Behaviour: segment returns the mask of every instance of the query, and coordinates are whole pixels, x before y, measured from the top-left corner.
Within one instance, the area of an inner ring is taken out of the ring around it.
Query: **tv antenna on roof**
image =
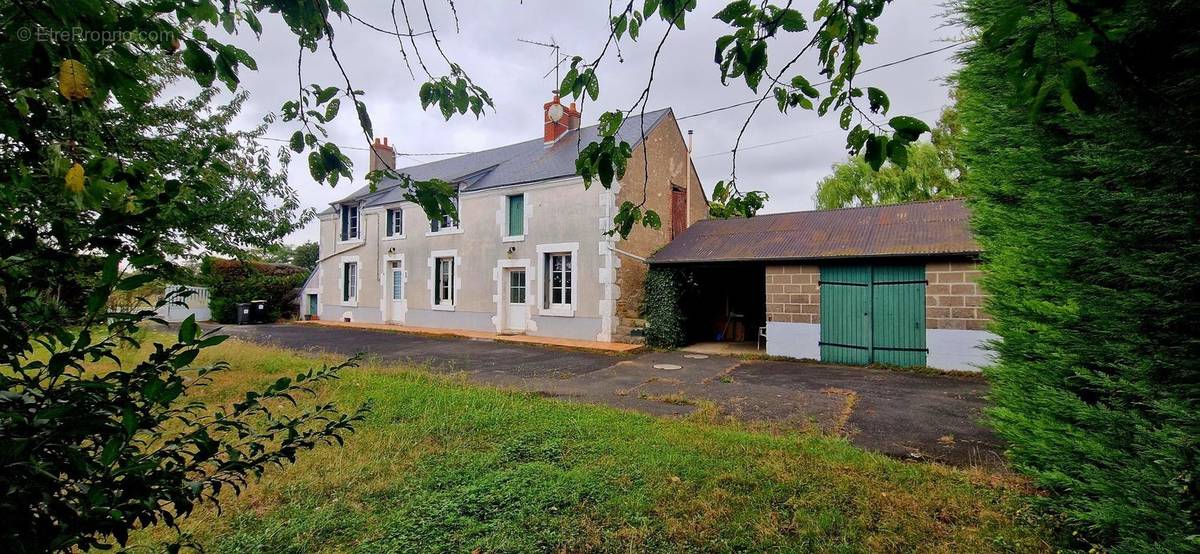
[[[561,81],[559,70],[561,66],[569,57],[567,54],[563,54],[555,38],[551,36],[548,43],[529,40],[518,38],[517,41],[551,49],[555,59],[555,63],[552,69],[546,72],[542,78],[548,77],[552,71],[555,75],[555,85],[556,89]]]

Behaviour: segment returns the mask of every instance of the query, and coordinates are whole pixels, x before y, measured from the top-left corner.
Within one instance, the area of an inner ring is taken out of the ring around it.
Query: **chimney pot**
[[[381,139],[376,137],[372,145],[368,163],[369,171],[375,171],[385,169],[395,169],[396,165],[396,154],[394,148],[389,145],[386,137]]]

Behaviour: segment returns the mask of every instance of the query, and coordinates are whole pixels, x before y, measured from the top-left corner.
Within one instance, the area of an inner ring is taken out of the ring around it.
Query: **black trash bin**
[[[267,317],[266,300],[251,300],[252,310],[252,318],[254,323],[269,323]]]
[[[252,322],[252,305],[249,303],[237,303],[237,312],[236,323],[240,325],[248,324]]]

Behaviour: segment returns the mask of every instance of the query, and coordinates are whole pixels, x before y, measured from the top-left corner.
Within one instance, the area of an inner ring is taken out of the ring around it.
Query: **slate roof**
[[[974,255],[982,252],[969,227],[970,212],[961,198],[890,205],[761,215],[750,218],[721,220],[704,220],[696,222],[651,258],[649,262],[658,264],[747,261],[793,261],[916,255]]]
[[[536,182],[575,175],[575,163],[579,149],[598,138],[597,126],[590,126],[566,133],[550,147],[546,147],[541,137],[527,141],[427,163],[398,169],[399,172],[420,180],[436,178],[459,184],[461,192],[484,190],[513,185]],[[402,201],[403,191],[396,186],[399,182],[392,180],[381,182],[373,194],[366,185],[344,198],[332,203],[336,205],[359,199],[367,207]],[[617,134],[617,141],[625,140],[635,147],[641,143],[641,116],[633,115],[625,120]],[[666,108],[645,113],[645,131],[648,135],[672,110]]]

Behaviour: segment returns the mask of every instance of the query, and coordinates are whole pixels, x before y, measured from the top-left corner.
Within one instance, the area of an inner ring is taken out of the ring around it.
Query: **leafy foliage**
[[[172,526],[202,501],[217,503],[222,489],[242,490],[249,475],[260,475],[266,467],[294,461],[298,452],[341,440],[366,413],[346,415],[327,403],[294,415],[280,408],[301,393],[312,394],[314,385],[336,378],[338,370],[356,365],[352,361],[283,377],[227,407],[212,409],[187,397],[195,388],[208,386],[215,374],[229,369],[228,365],[190,366],[201,349],[220,344],[228,337],[200,332],[192,316],[180,325],[176,343],[155,345],[152,353],[144,360],[113,371],[89,372],[83,360],[114,359],[118,345],[141,347],[135,332],[137,323],[154,310],[116,319],[102,330],[108,335],[95,340],[86,328],[75,334],[65,330],[38,340],[44,359],[32,359],[15,374],[0,373],[0,412],[5,422],[0,435],[0,463],[5,469],[0,515],[7,523],[1,536],[14,551],[36,552],[105,546],[103,538],[110,535],[123,545],[132,527],[164,523]],[[35,380],[53,380],[54,386],[39,385]]]
[[[1065,516],[1078,546],[1125,551],[1185,552],[1200,549],[1200,491],[1197,484],[1200,466],[1200,347],[1195,322],[1200,320],[1200,242],[1199,199],[1194,176],[1200,173],[1200,104],[1195,101],[1194,83],[1200,43],[1194,23],[1200,16],[1197,3],[1091,1],[1032,3],[1021,1],[964,0],[959,8],[967,23],[986,36],[963,55],[965,66],[957,75],[967,189],[986,256],[985,284],[998,342],[999,363],[988,371],[994,404],[989,418],[1009,445],[1012,462],[1050,492],[1043,505]],[[1088,90],[1067,74],[1081,67]]]
[[[911,145],[908,149],[908,165],[903,168],[889,162],[877,171],[872,168],[861,155],[833,166],[833,173],[819,181],[814,196],[815,205],[819,209],[830,209],[854,206],[864,206],[956,197],[962,194],[960,182],[952,176],[942,164],[938,149],[931,144],[922,142]]]
[[[263,128],[241,133],[227,130],[246,96],[235,92],[229,104],[213,103],[215,81],[235,91],[239,69],[256,67],[248,53],[207,36],[208,24],[232,30],[236,21],[261,31],[253,9],[269,9],[262,4],[217,7],[213,2],[102,2],[24,2],[0,20],[0,59],[24,61],[0,66],[0,243],[0,466],[0,516],[6,521],[0,536],[7,549],[23,553],[101,547],[123,542],[130,527],[163,523],[172,526],[198,502],[213,501],[223,488],[239,488],[248,477],[292,460],[298,451],[341,438],[362,413],[346,414],[329,405],[281,412],[279,404],[312,385],[332,378],[344,365],[306,372],[252,392],[232,406],[210,409],[188,401],[187,394],[225,366],[192,367],[198,352],[223,340],[214,334],[201,334],[193,320],[184,322],[174,343],[158,345],[147,360],[129,359],[122,346],[137,345],[142,323],[158,322],[153,310],[180,297],[107,307],[115,292],[128,292],[181,274],[179,265],[204,250],[234,255],[269,245],[295,228],[299,201],[265,150],[255,143]],[[160,92],[177,78],[195,81],[203,90],[192,100],[163,100]],[[313,8],[271,5],[288,11],[288,22],[312,31],[296,12]],[[65,38],[63,29],[90,31]]]
[[[685,289],[691,279],[685,271],[671,268],[652,267],[647,273],[644,283],[645,291],[642,310],[643,316],[647,323],[645,333],[646,345],[658,348],[675,348],[688,344],[688,339],[682,305]]]
[[[319,261],[319,244],[315,242],[310,241],[297,245],[291,249],[291,256],[289,262],[295,266],[311,270],[315,268]]]
[[[720,181],[713,187],[709,208],[709,215],[715,218],[725,219],[739,217],[752,217],[758,210],[762,208],[769,199],[769,195],[761,191],[750,191],[743,194],[737,194],[731,182]]]
[[[297,296],[297,292],[307,278],[311,270],[287,264],[274,264],[258,262],[208,258],[201,266],[202,277],[209,288],[209,307],[214,320],[224,323],[235,323],[237,319],[237,304],[257,300],[266,300],[268,320],[274,320],[291,315]]]

